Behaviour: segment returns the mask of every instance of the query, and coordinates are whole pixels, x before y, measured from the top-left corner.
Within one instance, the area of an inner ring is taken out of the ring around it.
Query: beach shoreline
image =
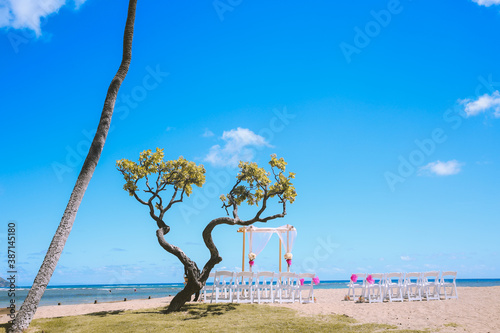
[[[500,332],[500,319],[498,315],[500,311],[500,287],[458,287],[459,299],[426,301],[382,303],[358,303],[342,300],[348,289],[315,289],[315,295],[317,302],[313,304],[274,304],[270,306],[280,306],[294,309],[301,315],[310,316],[336,314],[349,316],[363,323],[372,323],[389,324],[405,329],[429,329],[433,332],[486,332]],[[106,303],[51,306],[40,306],[34,318],[50,318],[88,314],[98,312],[134,310],[163,307],[167,306],[173,297],[161,297],[163,298],[141,299]],[[5,323],[10,319],[7,314],[1,314],[0,323]]]
[[[174,296],[166,297],[146,299],[138,299],[123,301],[116,301],[96,303],[71,304],[67,305],[50,305],[38,307],[34,319],[47,318],[54,318],[61,317],[82,315],[99,312],[136,310],[162,307],[166,307]],[[11,320],[7,313],[2,312],[0,314],[0,324],[6,323]]]

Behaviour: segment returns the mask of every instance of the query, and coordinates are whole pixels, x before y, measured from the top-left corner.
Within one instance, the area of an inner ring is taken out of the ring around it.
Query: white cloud
[[[5,6],[3,2],[0,2],[0,27],[4,27],[8,25],[10,16],[9,8]]]
[[[500,118],[500,93],[498,90],[489,95],[490,94],[485,94],[479,97],[475,100],[466,99],[464,100],[460,100],[461,104],[465,105],[464,109],[468,117],[471,116],[475,116],[481,113],[485,112],[489,110],[493,110],[495,118]]]
[[[205,129],[205,132],[201,135],[204,137],[211,137],[215,135],[213,132],[208,129]]]
[[[420,168],[420,176],[427,173],[431,173],[440,176],[447,176],[451,175],[458,174],[461,170],[463,163],[461,163],[456,160],[451,160],[447,162],[442,162],[438,160],[438,161],[430,163]]]
[[[404,261],[409,261],[414,260],[409,256],[400,256],[401,260]]]
[[[68,0],[0,0],[0,28],[4,27],[18,29],[29,29],[34,31],[38,37],[41,35],[41,19],[59,11],[60,8],[68,2]],[[71,0],[77,10],[86,0]]]
[[[215,166],[231,166],[236,167],[240,160],[249,161],[253,159],[254,155],[253,147],[257,147],[270,146],[268,142],[261,136],[256,134],[250,130],[237,127],[239,128],[223,132],[222,138],[225,142],[224,146],[216,145],[212,146],[208,154],[204,160]]]
[[[77,9],[81,8],[79,7],[87,0],[74,0],[75,4],[75,8]]]
[[[492,5],[500,5],[500,0],[471,0],[474,2],[480,5],[488,7]]]

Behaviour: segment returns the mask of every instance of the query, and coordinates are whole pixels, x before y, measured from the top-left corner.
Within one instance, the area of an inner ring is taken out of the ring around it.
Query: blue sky
[[[269,221],[268,226],[293,225],[299,230],[294,248],[293,271],[315,271],[321,279],[346,279],[354,272],[457,270],[460,278],[499,278],[500,188],[499,176],[500,106],[500,70],[498,66],[500,19],[500,1],[494,0],[311,2],[209,0],[196,2],[138,2],[132,64],[120,91],[109,136],[51,284],[179,282],[183,271],[178,260],[161,249],[156,240],[156,229],[145,208],[123,191],[123,178],[114,166],[117,159],[137,159],[142,149],[164,148],[167,159],[186,158],[206,165],[207,184],[167,213],[167,220],[173,231],[167,237],[201,265],[209,258],[200,233],[210,220],[225,214],[218,196],[228,192],[237,173],[233,163],[241,158],[265,165],[273,152],[287,160],[289,171],[296,172],[297,199],[284,219]],[[4,264],[8,221],[16,221],[19,281],[23,286],[31,284],[61,218],[96,127],[108,86],[119,65],[127,2],[49,0],[44,2],[0,0],[1,124],[0,203],[3,225],[0,235]],[[219,226],[213,236],[224,260],[217,268],[241,268],[241,236],[234,227]],[[256,260],[256,270],[277,270],[278,237],[274,236]],[[251,217],[252,209],[242,209],[243,217]]]

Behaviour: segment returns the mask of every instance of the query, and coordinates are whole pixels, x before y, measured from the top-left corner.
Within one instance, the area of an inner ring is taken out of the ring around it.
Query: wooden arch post
[[[277,237],[279,238],[279,271],[281,274],[282,270],[282,261],[281,257],[282,253],[282,245],[281,238]]]
[[[243,242],[242,259],[242,272],[246,271],[245,270],[245,243],[246,233],[246,229],[244,229],[242,233],[243,235]]]

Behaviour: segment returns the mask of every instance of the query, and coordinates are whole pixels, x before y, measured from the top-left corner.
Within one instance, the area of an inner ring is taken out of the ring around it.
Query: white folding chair
[[[422,273],[412,272],[410,273],[406,273],[405,276],[404,284],[405,296],[408,300],[409,301],[421,301],[422,299],[421,289],[422,287]]]
[[[404,282],[403,273],[387,273],[385,279],[385,297],[391,302],[395,301],[399,301],[403,302],[404,296]]]
[[[423,273],[422,280],[422,292],[425,296],[427,301],[432,300],[440,300],[439,289],[440,289],[439,280],[439,272],[437,271],[429,271],[431,272],[427,272]]]
[[[212,286],[214,282],[215,272],[211,272],[210,274],[209,272],[209,277],[205,283],[205,284],[202,289],[204,303],[205,302],[207,301],[207,294],[209,290],[209,289],[213,290],[213,287],[211,287],[207,286],[207,283],[212,283]],[[210,298],[213,298],[213,294],[211,294]]]
[[[212,296],[211,303],[215,299],[215,303],[223,302],[227,302],[231,303],[233,300],[233,285],[235,273],[230,271],[216,271],[214,277],[214,282],[212,290],[212,294],[216,296],[214,297]]]
[[[237,272],[235,278],[234,289],[236,296],[236,302],[241,303],[252,303],[254,300],[254,290],[255,286],[256,274],[251,272]]]
[[[352,279],[348,284],[348,295],[351,300],[355,300],[361,296],[366,296],[366,281],[365,281],[367,274],[363,273],[358,273],[356,274],[352,274],[357,276],[357,281],[353,283]],[[357,294],[356,290],[358,290]]]
[[[385,278],[384,274],[375,273],[377,274],[371,274],[372,279],[373,277],[374,283],[370,284],[367,280],[366,284],[367,296],[369,303],[378,302],[383,302],[384,298],[385,290],[384,282]]]
[[[457,272],[447,271],[442,273],[440,283],[440,295],[444,293],[444,296],[445,300],[450,299],[458,299],[458,294],[456,284],[456,280]],[[449,293],[448,295],[447,288],[449,288]]]
[[[298,275],[296,273],[288,272],[282,272],[278,274],[277,290],[276,294],[280,304],[284,302],[289,302],[293,303],[295,301],[295,297],[299,289]]]
[[[256,289],[258,303],[265,302],[273,303],[275,299],[275,291],[276,289],[274,285],[275,279],[275,272],[258,272],[256,278],[255,290]]]
[[[300,303],[314,303],[314,298],[313,279],[316,275],[312,273],[302,273],[298,275],[299,282],[298,295]],[[302,294],[303,291],[305,291],[308,297],[303,299]],[[304,279],[304,281],[303,285],[300,284],[300,279]]]

